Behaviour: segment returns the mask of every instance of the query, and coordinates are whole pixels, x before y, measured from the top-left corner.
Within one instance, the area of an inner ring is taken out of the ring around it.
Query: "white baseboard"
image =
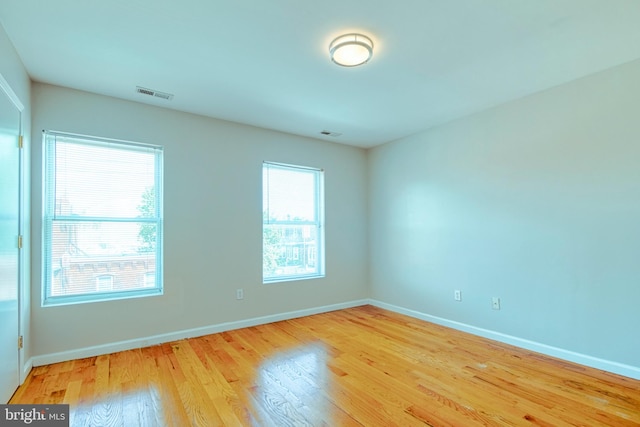
[[[388,310],[479,336],[583,365],[640,380],[640,368],[594,357],[551,346],[435,316],[386,303],[373,299],[364,299],[342,303],[258,317],[232,322],[228,322],[164,334],[76,349],[63,352],[35,356],[28,360],[24,367],[23,378],[27,376],[32,367],[133,349],[139,348],[195,337],[301,317],[359,306],[368,304]]]
[[[23,384],[32,368],[33,368],[33,358],[29,358],[25,364],[24,363],[23,369],[20,375],[20,384]]]
[[[376,300],[370,299],[369,304],[381,308],[440,325],[522,348],[546,355],[605,371],[635,379],[640,380],[640,367],[633,366],[594,357],[555,347],[474,326],[438,317],[420,312],[389,304]]]
[[[195,337],[264,324],[338,310],[369,304],[369,300],[363,299],[342,303],[258,317],[238,321],[228,322],[158,335],[88,347],[55,353],[33,356],[29,362],[32,366],[38,366],[117,352],[139,348]]]

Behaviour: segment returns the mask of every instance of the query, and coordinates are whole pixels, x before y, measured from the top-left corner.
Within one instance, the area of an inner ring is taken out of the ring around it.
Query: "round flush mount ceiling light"
[[[329,49],[331,60],[338,65],[346,67],[355,67],[367,63],[371,58],[373,54],[373,43],[371,39],[364,35],[356,33],[350,33],[335,38],[330,44]]]

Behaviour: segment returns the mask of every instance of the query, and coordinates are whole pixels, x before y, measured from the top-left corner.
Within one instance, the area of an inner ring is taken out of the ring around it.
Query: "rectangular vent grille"
[[[324,130],[319,133],[325,136],[337,137],[342,135],[341,133],[333,132],[325,130]]]
[[[162,92],[150,89],[137,86],[136,91],[137,93],[167,100],[172,100],[174,95],[172,94]]]

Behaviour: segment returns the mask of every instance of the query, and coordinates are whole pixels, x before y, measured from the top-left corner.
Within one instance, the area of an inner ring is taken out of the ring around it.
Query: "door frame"
[[[24,147],[24,122],[23,118],[25,109],[24,105],[1,73],[0,74],[0,91],[4,92],[17,109],[19,114],[19,120],[18,129],[19,135],[23,140],[23,144],[18,153],[19,170],[18,184],[19,188],[18,213],[18,233],[22,238],[22,246],[18,251],[18,337],[23,336],[23,343],[22,348],[18,348],[18,363],[19,383],[22,384],[25,380],[31,367],[26,367],[25,356],[25,343],[28,342],[29,336],[28,332],[25,328],[26,322],[26,316],[29,311],[28,304],[28,294],[25,285],[26,270],[25,269],[27,265],[25,253],[29,253],[24,249],[31,247],[26,238],[25,229],[25,224],[29,224],[28,220],[25,216],[25,210]]]

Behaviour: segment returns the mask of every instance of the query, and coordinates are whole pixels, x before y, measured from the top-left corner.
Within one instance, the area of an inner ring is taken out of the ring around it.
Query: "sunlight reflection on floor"
[[[70,405],[70,426],[159,426],[166,425],[164,418],[164,409],[163,405],[169,402],[163,402],[157,387],[151,387],[138,390],[125,392],[121,391],[114,392],[112,396],[95,399],[90,402],[82,402]]]
[[[332,413],[327,407],[327,402],[322,389],[326,390],[328,380],[327,353],[325,347],[318,344],[314,344],[278,354],[264,361],[258,370],[256,397],[261,400],[269,418],[277,422],[281,421],[286,425],[314,425],[319,424],[323,421],[331,425],[331,420],[325,420]]]

